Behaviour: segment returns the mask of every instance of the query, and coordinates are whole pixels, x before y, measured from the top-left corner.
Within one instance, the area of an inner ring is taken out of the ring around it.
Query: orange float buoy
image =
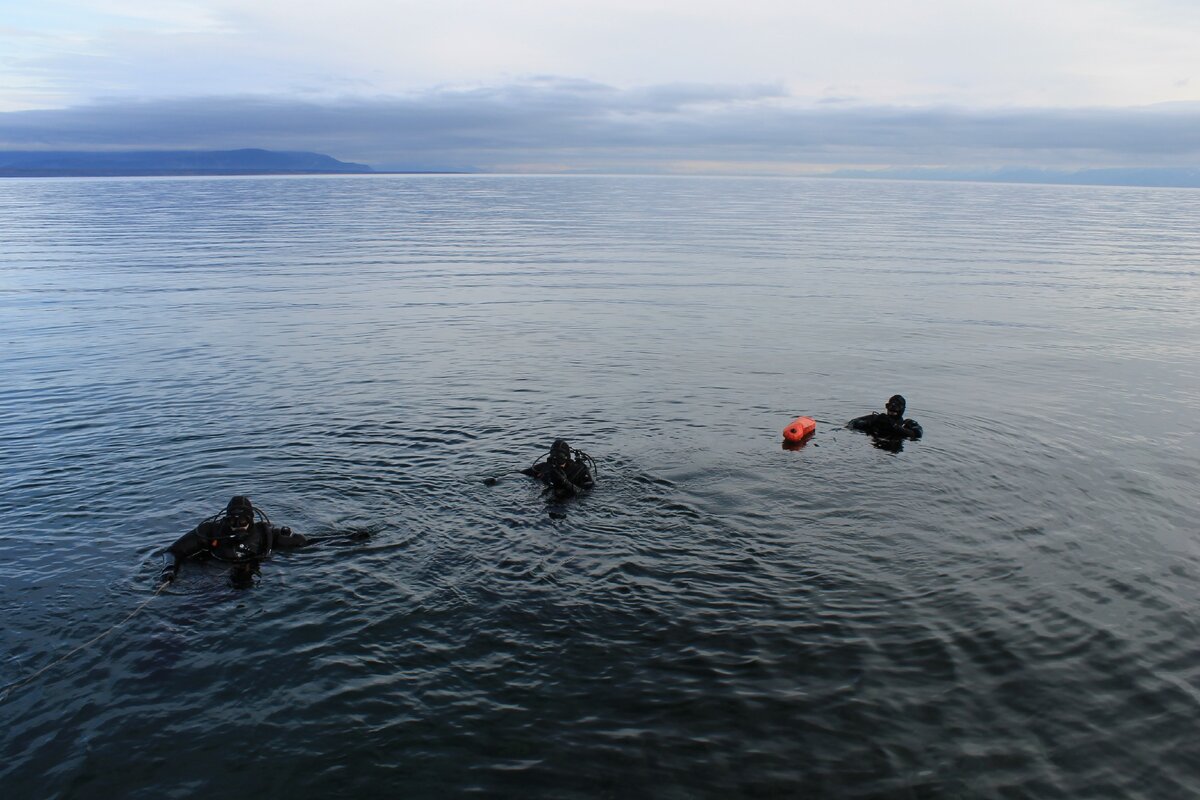
[[[790,423],[783,431],[783,436],[786,441],[791,442],[800,442],[815,432],[816,426],[816,420],[806,416],[801,416]]]

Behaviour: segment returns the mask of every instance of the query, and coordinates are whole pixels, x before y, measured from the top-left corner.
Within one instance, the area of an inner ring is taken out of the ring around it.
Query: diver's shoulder
[[[198,524],[188,535],[195,535],[204,538],[219,530],[219,524],[216,520],[210,519],[206,519]]]

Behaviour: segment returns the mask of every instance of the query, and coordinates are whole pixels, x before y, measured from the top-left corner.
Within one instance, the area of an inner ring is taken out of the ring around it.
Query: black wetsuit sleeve
[[[589,471],[584,463],[577,461],[568,476],[569,480],[577,487],[582,490],[591,489],[594,485],[594,481]]]
[[[565,469],[555,467],[547,462],[540,462],[531,467],[520,471],[524,474],[542,481],[547,485],[547,491],[552,489],[556,498],[563,499],[570,497],[581,491],[592,488],[594,482],[585,465],[580,462],[572,462],[567,464]]]
[[[585,465],[580,462],[573,461],[568,463],[564,469],[553,469],[549,474],[549,482],[554,490],[554,494],[557,499],[565,499],[591,488],[593,482]]]
[[[847,423],[847,428],[864,432],[876,437],[889,438],[906,438],[915,439],[920,438],[922,433],[921,426],[912,420],[900,420],[885,414],[874,413],[862,417],[856,418]]]
[[[873,413],[850,420],[846,425],[847,428],[873,434],[880,432],[880,420],[883,415],[877,413]]]
[[[173,566],[177,571],[183,561],[194,556],[207,548],[207,528],[202,524],[180,538],[168,548],[167,552],[174,558]]]

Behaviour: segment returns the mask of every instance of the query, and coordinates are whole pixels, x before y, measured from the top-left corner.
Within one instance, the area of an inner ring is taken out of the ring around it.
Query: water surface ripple
[[[1186,798],[1200,792],[1195,720],[1200,708],[1200,549],[1196,536],[1200,394],[1200,191],[743,179],[374,176],[325,178],[10,180],[0,183],[0,488],[0,684],[19,680],[118,622],[151,594],[164,546],[237,493],[247,493],[277,521],[305,532],[372,531],[369,542],[273,555],[253,588],[239,591],[219,567],[193,567],[127,625],[0,701],[0,775],[7,797],[637,797]],[[597,491],[563,509],[548,509],[524,478],[506,472],[530,464],[559,435],[590,452],[601,465]],[[896,392],[928,435],[892,454],[837,426]],[[817,436],[797,452],[780,448],[781,427],[800,412],[821,420]]]

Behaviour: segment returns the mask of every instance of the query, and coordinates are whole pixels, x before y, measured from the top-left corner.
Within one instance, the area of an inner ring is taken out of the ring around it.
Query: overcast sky
[[[383,167],[474,167],[496,170],[703,171],[806,172],[841,166],[1183,166],[1200,164],[1200,0],[710,0],[440,0],[348,0],[311,6],[288,0],[0,0],[0,146],[6,149],[231,148],[310,149]]]

